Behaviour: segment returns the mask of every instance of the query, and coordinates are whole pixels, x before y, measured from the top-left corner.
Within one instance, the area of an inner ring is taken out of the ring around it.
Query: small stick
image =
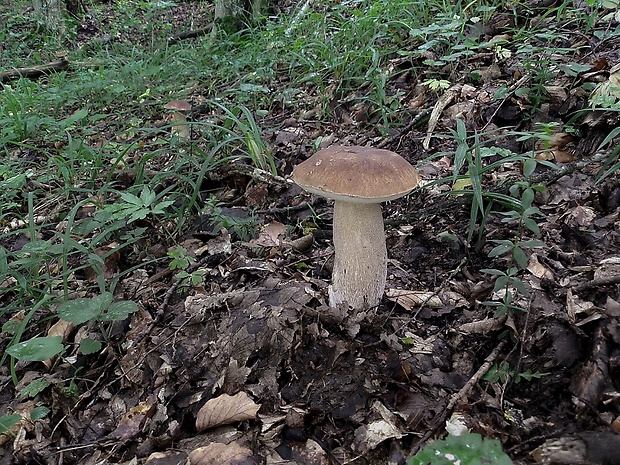
[[[620,283],[620,276],[610,276],[610,277],[594,279],[583,283],[573,287],[573,290],[577,292],[592,288],[614,284]]]
[[[421,448],[421,444],[426,442],[441,426],[459,401],[467,397],[473,388],[489,370],[501,352],[507,341],[503,339],[486,358],[484,362],[476,372],[460,390],[452,395],[447,405],[443,411],[434,418],[430,428],[420,439],[412,452],[415,453]]]

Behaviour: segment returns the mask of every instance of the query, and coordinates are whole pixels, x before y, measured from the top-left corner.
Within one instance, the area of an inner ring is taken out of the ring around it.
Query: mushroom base
[[[332,280],[332,285],[329,290],[329,300],[330,306],[335,307],[345,304],[356,309],[362,309],[378,306],[384,293],[387,270],[387,255],[381,205],[377,203],[365,204],[336,201],[334,206],[333,223],[333,239],[335,251],[335,257]]]

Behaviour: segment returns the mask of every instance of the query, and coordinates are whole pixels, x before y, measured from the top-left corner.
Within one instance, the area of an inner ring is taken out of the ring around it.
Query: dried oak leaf
[[[229,444],[217,443],[208,444],[208,446],[200,447],[194,450],[189,454],[189,458],[191,465],[210,465],[214,464],[223,465],[231,465],[252,464],[256,462],[252,460],[252,450],[241,446],[235,442]]]
[[[120,421],[116,429],[111,433],[110,437],[118,439],[121,441],[127,441],[138,435],[144,426],[146,422],[156,411],[156,400],[152,395],[150,398],[137,404],[128,411]]]
[[[254,419],[261,405],[255,403],[245,392],[240,392],[233,396],[223,394],[216,398],[209,400],[198,412],[196,422],[196,428],[200,432],[213,427],[247,420]]]

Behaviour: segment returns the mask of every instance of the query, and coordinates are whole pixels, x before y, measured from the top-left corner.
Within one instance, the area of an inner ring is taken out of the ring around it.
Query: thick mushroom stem
[[[358,310],[378,306],[384,293],[387,270],[387,254],[382,213],[380,203],[359,203],[339,201],[335,201],[333,217],[333,238],[335,253],[335,258],[332,279],[332,284],[329,289],[329,296],[330,306],[336,307],[340,304],[345,303]]]

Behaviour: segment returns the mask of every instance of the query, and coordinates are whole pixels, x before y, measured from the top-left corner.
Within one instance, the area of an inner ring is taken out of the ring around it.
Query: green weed
[[[223,204],[213,196],[206,200],[205,213],[209,221],[212,225],[216,234],[224,229],[237,236],[243,241],[247,241],[255,236],[255,229],[260,223],[260,219],[251,215],[247,217],[235,217],[224,214]]]
[[[492,259],[505,258],[505,266],[501,268],[487,268],[480,271],[495,277],[494,291],[501,296],[501,300],[483,303],[496,308],[496,315],[502,315],[514,310],[524,310],[514,303],[515,292],[525,297],[529,294],[519,275],[527,268],[528,258],[526,251],[543,247],[544,243],[537,239],[541,236],[538,222],[544,217],[540,210],[533,205],[536,192],[545,189],[540,185],[532,184],[531,177],[538,165],[545,165],[548,169],[556,166],[548,161],[535,159],[535,152],[519,154],[493,147],[483,147],[479,135],[475,134],[470,138],[462,121],[457,120],[457,129],[450,132],[458,144],[455,152],[451,195],[471,195],[470,217],[467,240],[470,245],[477,230],[479,242],[491,214],[502,216],[501,223],[512,225],[514,236],[509,239],[495,239],[491,242],[496,245],[488,252],[488,257]],[[483,175],[496,172],[502,165],[522,165],[523,179],[514,180],[508,187],[509,195],[499,192],[489,192],[483,188]],[[519,136],[519,140],[535,139],[544,141],[550,138],[551,127],[542,127],[538,133],[531,133]],[[459,174],[466,169],[466,175]]]
[[[166,214],[167,210],[174,202],[171,200],[162,200],[162,194],[157,194],[151,190],[148,186],[143,186],[139,195],[137,196],[129,192],[118,192],[119,196],[122,201],[107,205],[100,211],[101,215],[108,217],[108,221],[116,221],[120,220],[129,224],[138,220],[143,220],[149,217],[154,217]]]
[[[616,145],[605,159],[601,167],[594,178],[598,184],[611,175],[617,172],[620,168],[620,145]],[[599,146],[599,150],[603,150],[608,147],[616,138],[620,133],[620,128],[613,128]]]
[[[503,452],[501,444],[498,440],[483,438],[478,433],[468,433],[459,436],[449,435],[444,439],[436,441],[424,448],[411,458],[407,460],[407,465],[473,465],[487,463],[497,465],[513,465],[512,460]]]
[[[530,381],[533,379],[539,379],[549,374],[550,373],[538,372],[532,372],[531,370],[519,371],[515,368],[513,368],[505,361],[498,364],[493,364],[483,378],[486,382],[495,383],[499,382],[504,384],[513,380],[516,385],[522,381]]]
[[[181,284],[180,288],[192,288],[202,284],[205,280],[206,270],[200,269],[191,271],[190,267],[196,262],[195,258],[187,254],[188,250],[181,246],[177,246],[177,247],[168,251],[167,256],[172,259],[169,264],[169,269],[177,271],[175,275],[177,279],[181,280]]]

